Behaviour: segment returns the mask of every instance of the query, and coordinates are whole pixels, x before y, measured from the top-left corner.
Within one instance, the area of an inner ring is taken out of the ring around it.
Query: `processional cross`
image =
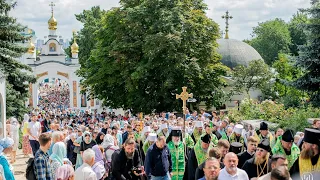
[[[226,21],[225,23],[226,25],[225,35],[225,39],[229,39],[228,33],[229,29],[229,20],[233,18],[231,15],[230,16],[228,11],[226,11],[226,15],[223,15],[222,18],[227,20]]]
[[[187,90],[186,92],[187,87],[182,87],[183,92],[179,95],[180,94],[176,94],[176,99],[181,99],[183,101],[183,105],[182,110],[183,108],[183,113],[185,116],[186,112],[186,102],[189,98],[193,98],[193,94],[191,93],[192,94],[188,94]]]
[[[190,94],[186,91],[187,89],[187,87],[182,87],[183,92],[179,95],[180,94],[176,94],[176,99],[181,99],[183,102],[183,108],[182,106],[183,111],[184,127],[183,126],[184,130],[185,131],[181,131],[184,132],[183,135],[183,142],[185,138],[186,128],[185,130],[186,126],[185,128],[186,112],[186,103],[189,98],[193,98],[193,94],[191,92]],[[184,147],[185,155],[187,154],[187,149],[186,144],[184,144],[185,148]]]

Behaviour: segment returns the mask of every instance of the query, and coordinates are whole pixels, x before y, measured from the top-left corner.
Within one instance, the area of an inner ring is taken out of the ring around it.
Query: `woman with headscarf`
[[[10,131],[10,137],[14,140],[14,144],[11,155],[11,162],[9,163],[13,164],[16,160],[16,152],[18,148],[19,144],[19,130],[20,126],[18,120],[16,118],[12,117],[11,116]]]
[[[98,145],[101,145],[103,141],[105,134],[103,132],[99,132],[97,135],[96,139],[95,140]]]
[[[119,149],[119,147],[114,145],[114,137],[112,135],[108,134],[106,134],[103,141],[102,146],[104,149],[104,153],[105,151],[104,155],[106,160],[105,162],[106,164],[105,168],[106,166],[106,172],[108,175],[109,170],[111,166],[111,160],[112,154],[113,154],[115,150]]]
[[[105,167],[105,163],[103,155],[103,148],[98,145],[96,145],[92,147],[92,149],[95,153],[95,163],[92,167],[92,169],[95,173],[98,180],[104,179],[106,171]]]
[[[27,129],[28,129],[28,122],[30,118],[28,114],[26,114],[25,113],[24,118],[22,126],[23,126],[22,129],[23,140],[22,141],[22,147],[23,153],[25,157],[29,157],[29,153],[30,155],[32,152],[32,151],[29,141],[29,137]]]
[[[75,146],[74,143],[76,139],[76,135],[77,134],[74,133],[70,134],[69,138],[70,138],[67,142],[67,157],[72,163],[74,166],[76,163],[77,152],[76,154],[74,151]]]
[[[91,148],[95,145],[96,145],[96,144],[95,140],[92,140],[92,136],[91,136],[90,132],[86,132],[88,131],[84,132],[83,136],[83,140],[80,145],[80,149],[81,157],[83,152],[84,151],[88,149]]]
[[[15,180],[13,173],[13,168],[9,163],[7,159],[7,155],[10,155],[12,151],[14,144],[14,140],[11,138],[7,137],[0,140],[0,164],[3,168],[4,172],[4,176],[6,180]]]
[[[58,142],[54,144],[52,151],[52,153],[49,158],[50,167],[51,175],[52,173],[52,178],[55,179],[56,172],[57,168],[58,168],[64,164],[63,159],[66,157],[67,153],[65,144],[62,142]]]
[[[61,166],[57,169],[56,174],[56,176],[54,180],[74,180],[75,174],[74,170],[72,166],[68,164],[65,164]]]

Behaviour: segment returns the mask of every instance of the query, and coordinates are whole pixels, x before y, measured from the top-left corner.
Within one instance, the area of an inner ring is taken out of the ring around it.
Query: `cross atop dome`
[[[225,35],[225,39],[229,39],[228,33],[229,29],[228,31],[229,27],[229,19],[230,19],[234,18],[228,14],[230,13],[227,11],[226,10],[226,14],[221,17],[226,20],[226,24],[225,22],[226,26]]]
[[[53,15],[53,7],[56,5],[52,2],[48,5],[51,6],[51,11]]]
[[[48,21],[48,29],[51,30],[56,30],[57,28],[57,21],[54,17],[53,11],[53,7],[56,5],[52,2],[48,5],[51,6],[51,17]]]

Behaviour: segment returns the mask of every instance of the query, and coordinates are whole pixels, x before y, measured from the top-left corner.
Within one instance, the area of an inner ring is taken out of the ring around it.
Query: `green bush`
[[[281,127],[285,129],[289,128],[298,131],[303,131],[303,129],[310,126],[310,125],[307,121],[308,118],[313,118],[320,117],[320,108],[316,108],[311,106],[303,107],[294,107],[286,109],[284,104],[269,100],[266,100],[260,103],[257,102],[257,101],[245,99],[240,104],[239,112],[236,107],[235,109],[230,109],[228,115],[230,120],[234,122],[238,122],[242,120],[259,119],[263,119],[270,122],[277,123]]]

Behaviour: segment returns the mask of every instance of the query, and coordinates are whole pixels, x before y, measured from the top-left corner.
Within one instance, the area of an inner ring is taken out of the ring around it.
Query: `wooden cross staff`
[[[181,99],[183,102],[183,108],[182,106],[183,112],[184,125],[183,129],[184,128],[182,132],[184,132],[183,134],[183,138],[182,140],[184,143],[185,148],[184,149],[186,158],[187,156],[187,150],[186,143],[184,142],[185,138],[185,134],[186,132],[187,134],[185,125],[186,117],[186,103],[189,98],[193,98],[193,94],[192,93],[188,94],[187,89],[187,87],[182,87],[183,92],[179,95],[180,94],[176,94],[176,99]]]

